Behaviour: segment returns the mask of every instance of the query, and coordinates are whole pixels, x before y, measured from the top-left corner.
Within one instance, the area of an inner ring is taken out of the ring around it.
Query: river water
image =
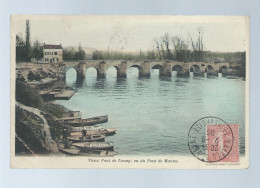
[[[70,69],[66,75],[66,85],[77,88],[78,92],[68,101],[56,101],[59,103],[72,110],[77,110],[81,111],[84,118],[103,115],[108,115],[109,119],[108,123],[102,124],[102,126],[116,128],[118,134],[106,138],[106,141],[114,141],[115,149],[122,155],[136,155],[149,156],[172,155],[191,155],[187,142],[189,129],[198,119],[207,116],[213,116],[221,118],[229,124],[235,123],[239,123],[240,149],[240,153],[244,154],[245,150],[244,146],[245,128],[245,82],[242,78],[232,79],[226,78],[219,74],[219,77],[196,77],[191,73],[190,78],[178,77],[173,70],[173,77],[159,77],[159,70],[151,69],[151,78],[138,78],[138,68],[129,68],[127,74],[127,78],[123,79],[116,79],[116,69],[112,67],[107,71],[107,75],[105,79],[97,79],[97,74],[95,68],[89,68],[86,72],[86,79],[80,81],[76,81],[76,70]]]

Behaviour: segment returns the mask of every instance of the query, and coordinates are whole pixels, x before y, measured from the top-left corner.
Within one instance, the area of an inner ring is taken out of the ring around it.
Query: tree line
[[[43,57],[43,51],[40,43],[38,40],[34,41],[33,46],[31,45],[30,38],[30,24],[29,20],[26,20],[26,37],[25,42],[21,34],[16,34],[16,60],[19,61],[31,61],[31,58],[36,58],[38,62],[38,60]]]
[[[155,39],[154,40],[153,50],[145,52],[140,51],[140,54],[135,54],[119,52],[108,52],[97,50],[92,53],[92,58],[96,60],[101,59],[115,59],[138,60],[168,60],[191,61],[204,61],[205,50],[204,52],[203,36],[204,32],[202,27],[198,28],[198,33],[196,38],[189,37],[189,39],[185,40],[180,37],[176,36],[171,36],[167,33],[160,37]]]
[[[32,59],[33,58],[37,60],[37,62],[41,59],[43,58],[43,45],[40,41],[36,40],[33,43],[33,45],[31,45],[31,41],[30,39],[31,35],[30,30],[30,24],[29,20],[26,20],[26,32],[25,30],[26,39],[24,40],[22,36],[22,34],[16,34],[16,61],[25,61],[30,62]],[[85,52],[82,48],[80,44],[79,45],[77,52],[74,48],[70,49],[63,49],[63,59],[66,60],[81,60],[85,58]]]
[[[204,33],[203,28],[200,27],[198,30],[198,33],[196,38],[191,37],[190,36],[188,40],[184,40],[183,38],[176,36],[171,36],[167,33],[166,33],[158,39],[154,40],[156,51],[158,53],[154,54],[154,57],[160,60],[169,60],[190,61],[195,61],[199,62],[204,60],[205,50],[204,52],[203,35]]]
[[[63,49],[63,60],[82,60],[84,59],[86,54],[84,50],[82,48],[80,43],[78,49],[76,52],[75,48],[67,48]]]

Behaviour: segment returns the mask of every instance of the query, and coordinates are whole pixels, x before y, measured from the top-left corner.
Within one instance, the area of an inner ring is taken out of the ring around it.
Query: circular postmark
[[[188,135],[188,145],[191,152],[195,157],[201,161],[206,162],[217,162],[223,159],[229,154],[232,149],[234,139],[232,130],[228,124],[223,120],[216,117],[211,116],[205,117],[200,119],[193,124],[190,129]]]

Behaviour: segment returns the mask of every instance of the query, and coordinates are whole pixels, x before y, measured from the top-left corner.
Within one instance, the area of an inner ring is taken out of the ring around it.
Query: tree
[[[172,54],[170,48],[170,37],[168,33],[165,33],[161,38],[161,47],[163,51],[163,55],[164,59],[170,60],[171,58],[172,60]],[[164,52],[164,45],[166,49],[166,52]]]
[[[63,49],[63,59],[66,60],[74,60],[75,54],[75,49],[73,48],[68,48],[66,49],[67,48]]]
[[[196,62],[197,61],[203,61],[204,52],[203,49],[204,51],[203,47],[204,49],[203,40],[203,36],[204,32],[202,27],[198,28],[198,37],[196,41],[194,41],[194,40],[191,36],[191,42],[193,50],[193,56]]]
[[[162,60],[161,52],[159,51],[161,51],[160,48],[160,44],[158,40],[156,39],[154,39],[157,50],[159,55],[159,59]]]
[[[41,44],[37,39],[33,44],[32,53],[32,57],[36,58],[37,62],[38,62],[39,59],[43,58],[43,49]]]
[[[150,60],[155,60],[155,55],[154,51],[148,51],[147,54],[147,59]]]
[[[101,51],[95,50],[94,52],[93,50],[92,57],[93,60],[98,60],[103,59],[103,56]]]
[[[179,37],[173,37],[172,40],[172,42],[174,50],[175,57],[174,59],[182,61],[186,61],[190,60],[191,53],[189,49],[189,45],[188,42],[186,42]]]
[[[75,56],[74,59],[77,60],[83,60],[85,57],[85,52],[82,48],[80,43],[79,45],[78,50],[79,51],[75,52]]]
[[[25,61],[26,59],[26,55],[25,42],[24,42],[22,37],[21,34],[19,35],[16,34],[16,61]]]
[[[30,35],[30,24],[29,20],[26,20],[26,35],[25,50],[25,56],[27,57],[25,57],[27,61],[30,61],[31,59],[31,50]]]

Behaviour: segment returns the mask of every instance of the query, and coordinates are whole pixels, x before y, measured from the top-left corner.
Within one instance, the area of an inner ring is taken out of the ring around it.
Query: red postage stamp
[[[217,161],[222,162],[239,162],[239,125],[237,124],[232,124],[228,127],[225,125],[207,125],[207,131],[208,153],[208,161],[211,162]]]

